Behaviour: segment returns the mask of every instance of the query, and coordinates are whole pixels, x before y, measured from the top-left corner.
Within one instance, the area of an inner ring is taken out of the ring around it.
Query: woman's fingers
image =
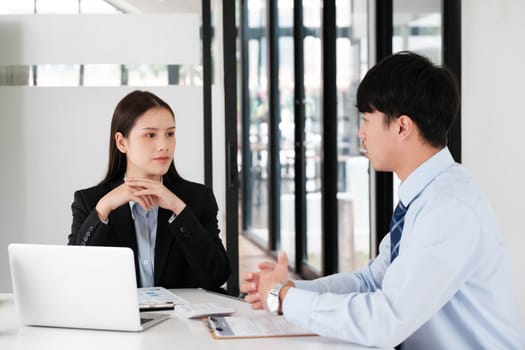
[[[137,197],[148,196],[152,199],[145,199],[151,207],[158,206],[171,211],[177,215],[186,207],[186,204],[174,193],[163,185],[161,182],[148,179],[136,178],[128,178],[125,183],[131,188],[137,189],[132,194]]]
[[[134,196],[134,201],[138,203],[145,211],[149,211],[150,209],[150,207],[145,197],[140,197]]]

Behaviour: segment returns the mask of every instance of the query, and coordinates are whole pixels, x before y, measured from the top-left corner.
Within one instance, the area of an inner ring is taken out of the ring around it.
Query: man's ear
[[[115,132],[115,140],[116,146],[122,154],[123,153],[127,153],[127,145],[126,140],[121,132],[117,132],[116,134]]]
[[[398,127],[399,127],[398,131],[399,135],[405,136],[406,137],[410,135],[412,133],[415,126],[413,121],[410,117],[405,115],[401,115],[398,119]]]

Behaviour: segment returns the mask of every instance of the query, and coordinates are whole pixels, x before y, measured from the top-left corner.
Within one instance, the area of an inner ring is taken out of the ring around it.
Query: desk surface
[[[137,333],[37,327],[31,327],[20,325],[17,319],[13,296],[9,294],[0,294],[0,349],[4,350],[19,349],[35,350],[33,349],[52,350],[73,349],[77,350],[88,349],[102,350],[107,349],[121,349],[130,350],[167,348],[172,349],[226,349],[230,350],[241,349],[259,350],[296,349],[304,350],[329,348],[333,350],[340,349],[350,350],[367,348],[329,338],[316,336],[302,337],[264,338],[242,339],[224,339],[218,340],[211,337],[207,326],[203,320],[197,320],[185,319],[174,316],[142,332]],[[248,304],[238,299],[196,289],[176,289],[174,293],[191,302],[216,302],[237,308],[235,315],[248,315],[265,311],[253,311]]]

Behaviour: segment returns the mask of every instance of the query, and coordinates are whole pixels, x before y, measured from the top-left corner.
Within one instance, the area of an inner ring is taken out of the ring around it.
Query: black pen
[[[209,319],[214,325],[214,329],[220,332],[221,331],[223,331],[222,327],[220,327],[220,321],[213,317],[209,317]]]

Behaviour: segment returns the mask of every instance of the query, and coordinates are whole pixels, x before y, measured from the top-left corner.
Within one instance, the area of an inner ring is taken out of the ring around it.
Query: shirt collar
[[[135,205],[138,203],[134,201],[129,201],[130,211],[131,209],[131,215],[133,220],[135,219],[134,210],[133,210]]]
[[[134,210],[133,210],[135,205],[140,205],[137,202],[133,201],[129,201],[129,204],[131,212],[132,219],[135,220],[135,217]],[[158,206],[154,206],[150,211],[154,213],[157,211],[158,211]]]
[[[422,191],[430,183],[442,172],[449,167],[455,164],[455,162],[447,146],[425,161],[417,168],[400,184],[398,192],[400,201],[407,207]]]

